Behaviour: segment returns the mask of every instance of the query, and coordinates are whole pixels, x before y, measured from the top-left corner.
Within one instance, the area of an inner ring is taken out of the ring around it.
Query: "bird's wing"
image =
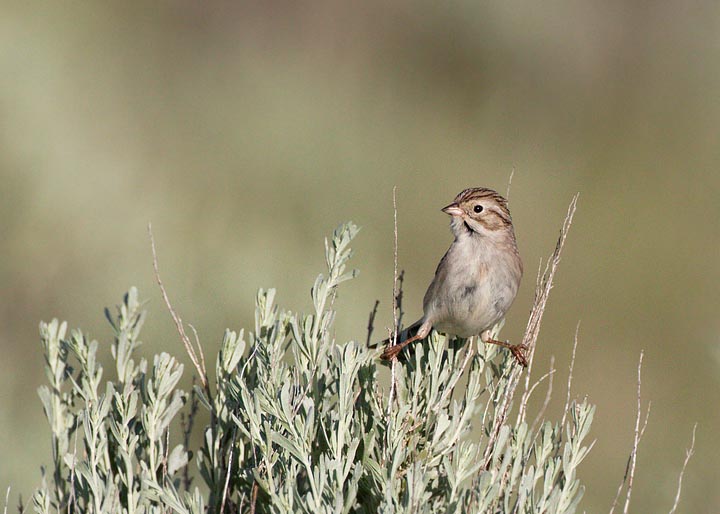
[[[438,294],[438,290],[443,288],[445,284],[449,270],[449,267],[447,263],[452,248],[452,244],[440,261],[436,269],[435,274],[424,296],[423,303],[423,309],[425,318],[432,317],[431,313],[435,310],[433,307],[432,302],[437,300],[442,296]]]

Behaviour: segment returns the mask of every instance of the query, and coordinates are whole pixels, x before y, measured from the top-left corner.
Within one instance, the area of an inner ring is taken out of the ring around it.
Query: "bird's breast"
[[[433,325],[438,331],[462,337],[468,337],[479,334],[492,326],[503,318],[514,300],[519,284],[517,269],[507,258],[507,254],[490,252],[486,250],[482,253],[472,253],[461,247],[454,253],[452,247],[444,260],[447,264],[442,271],[439,269],[426,295],[425,310],[426,318],[433,319]]]

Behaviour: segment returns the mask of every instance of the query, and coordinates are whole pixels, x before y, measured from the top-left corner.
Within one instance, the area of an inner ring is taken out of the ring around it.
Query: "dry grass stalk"
[[[669,514],[674,514],[679,504],[682,487],[682,483],[684,474],[687,466],[690,459],[694,453],[695,439],[697,426],[697,422],[693,427],[692,438],[690,448],[686,452],[686,456],[684,460],[682,468],[678,478],[678,485],[674,501],[672,508],[669,512]]]
[[[570,403],[571,391],[573,376],[576,353],[578,342],[578,337],[580,322],[577,323],[575,333],[572,353],[568,376],[566,398],[563,414],[560,426],[564,426],[569,409]]]
[[[609,513],[612,514],[617,504],[623,488],[627,484],[625,501],[623,509],[623,514],[628,512],[631,498],[639,444],[644,434],[647,424],[651,408],[651,404],[649,402],[642,428],[639,423],[642,417],[641,392],[641,374],[644,351],[641,351],[638,364],[637,373],[637,406],[633,445],[628,461],[623,479],[619,486],[614,500]]]
[[[393,318],[393,326],[390,343],[395,346],[398,342],[398,273],[398,236],[397,213],[397,207],[396,194],[397,186],[394,186],[392,195],[393,205],[394,234],[393,247],[394,264],[393,271],[393,298],[392,302]],[[397,359],[392,359],[390,364],[391,368],[391,380],[387,411],[389,416],[391,412],[392,406],[397,385],[396,372],[396,363]]]
[[[157,282],[161,290],[164,302],[172,317],[185,348],[197,372],[204,389],[209,393],[209,388],[203,351],[199,341],[196,341],[198,346],[197,353],[185,331],[183,323],[171,303],[169,297],[161,279],[159,271],[159,267],[154,238],[150,222],[148,225],[148,231],[150,239],[153,261],[154,274]]]
[[[560,261],[563,248],[568,233],[577,207],[579,193],[574,195],[569,205],[554,252],[548,261],[542,274],[538,276],[534,302],[530,314],[527,326],[522,342],[528,349],[528,377],[531,372],[533,363],[534,351],[538,336],[542,319],[553,283],[554,276]],[[493,425],[495,428],[491,435],[484,454],[484,469],[488,467],[497,437],[507,417],[522,370],[521,366],[515,366],[512,370],[506,394],[501,407],[497,412],[495,421]],[[529,378],[526,378],[526,392],[529,388]],[[529,395],[525,395],[523,401],[526,405]],[[520,410],[526,410],[526,406],[521,404]]]

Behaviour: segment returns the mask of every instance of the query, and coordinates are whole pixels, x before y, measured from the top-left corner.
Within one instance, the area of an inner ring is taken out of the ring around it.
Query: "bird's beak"
[[[462,209],[455,203],[453,203],[441,209],[443,210],[441,211],[452,216],[461,216],[463,213]]]

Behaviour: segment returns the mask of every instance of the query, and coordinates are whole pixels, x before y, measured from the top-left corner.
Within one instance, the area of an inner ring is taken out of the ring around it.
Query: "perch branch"
[[[579,193],[573,196],[569,205],[554,252],[546,264],[544,272],[538,275],[535,297],[522,343],[528,348],[528,359],[529,363],[528,374],[531,372],[535,348],[543,315],[552,286],[555,273],[560,261],[562,250],[576,210]],[[484,469],[488,469],[496,440],[507,416],[516,389],[519,382],[522,368],[514,366],[508,381],[506,397],[500,410],[499,415],[495,417],[495,422],[484,455]]]

